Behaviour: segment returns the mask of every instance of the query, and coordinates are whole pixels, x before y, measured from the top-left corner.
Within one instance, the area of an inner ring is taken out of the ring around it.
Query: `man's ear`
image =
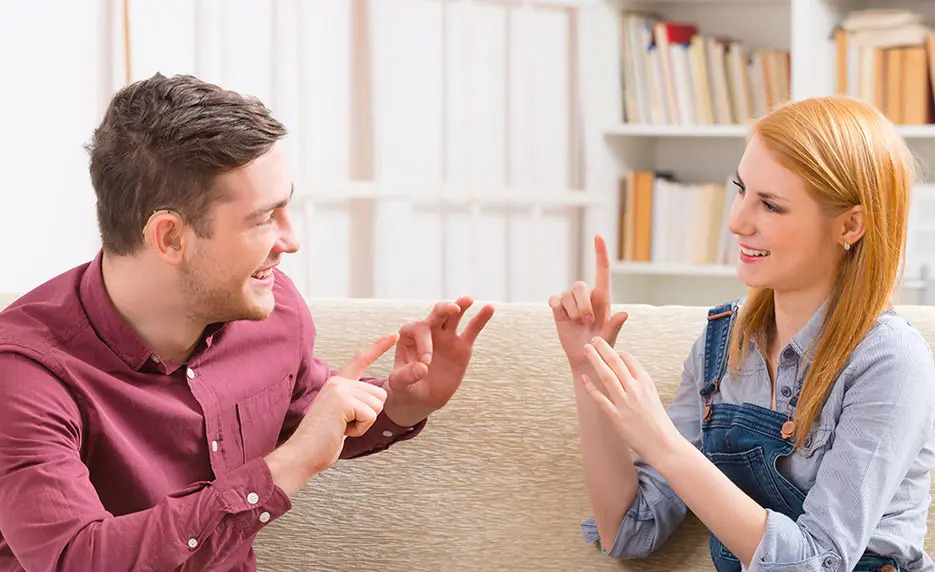
[[[182,260],[183,256],[184,236],[185,225],[180,215],[174,210],[165,209],[154,211],[144,227],[144,244],[148,245],[160,257],[172,263],[176,263]]]
[[[849,208],[838,216],[838,220],[840,223],[840,235],[838,239],[842,246],[846,244],[850,247],[860,240],[864,236],[866,229],[865,225],[864,210],[863,205],[856,205]]]

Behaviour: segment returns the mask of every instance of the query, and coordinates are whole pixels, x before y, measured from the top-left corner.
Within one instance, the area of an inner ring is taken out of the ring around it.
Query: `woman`
[[[746,299],[710,310],[706,327],[686,360],[680,389],[666,412],[647,373],[633,356],[612,349],[627,314],[609,315],[609,261],[603,239],[596,237],[597,277],[594,289],[581,282],[549,301],[574,377],[586,485],[594,517],[583,524],[587,539],[600,541],[611,557],[641,557],[662,545],[690,509],[710,528],[710,553],[718,571],[747,569],[811,571],[935,570],[923,547],[929,498],[929,471],[935,462],[935,363],[924,338],[891,310],[890,299],[902,267],[912,171],[912,156],[886,119],[875,108],[855,100],[833,97],[787,103],[755,123],[739,166],[729,224],[740,245],[739,279],[750,288]]]

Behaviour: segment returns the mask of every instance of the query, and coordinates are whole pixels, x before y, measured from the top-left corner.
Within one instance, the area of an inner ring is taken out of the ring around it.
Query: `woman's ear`
[[[862,205],[856,205],[849,208],[839,215],[836,219],[838,230],[838,240],[844,248],[849,248],[861,239],[865,233],[864,209]]]

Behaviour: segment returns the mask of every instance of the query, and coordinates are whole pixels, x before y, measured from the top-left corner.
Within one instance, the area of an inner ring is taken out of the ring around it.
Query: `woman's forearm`
[[[765,533],[767,520],[767,511],[740,489],[696,448],[686,440],[682,439],[667,446],[652,458],[652,464],[686,505],[745,566],[749,567],[751,560]]]
[[[575,398],[578,416],[581,450],[585,484],[601,541],[606,550],[610,550],[626,513],[636,495],[638,484],[637,475],[628,445],[614,429],[612,423],[605,413],[599,410],[598,406],[582,387],[580,379],[582,371],[572,373],[575,377]]]

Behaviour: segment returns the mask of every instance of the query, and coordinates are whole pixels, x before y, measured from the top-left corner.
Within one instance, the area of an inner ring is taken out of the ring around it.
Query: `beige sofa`
[[[497,314],[480,337],[463,387],[446,408],[432,416],[422,435],[374,456],[340,463],[316,478],[294,499],[294,509],[262,532],[256,544],[260,570],[446,571],[711,570],[705,528],[691,516],[660,551],[646,560],[618,562],[603,556],[595,545],[583,542],[578,523],[589,515],[580,467],[570,374],[554,332],[549,308],[543,304],[497,304]],[[649,370],[667,403],[678,385],[683,360],[705,323],[705,307],[626,306],[630,316],[617,343],[633,352]],[[309,301],[318,329],[317,353],[335,367],[343,364],[355,351],[380,334],[393,331],[407,321],[422,318],[430,308],[430,302],[363,300],[313,300]],[[935,346],[935,307],[897,307]],[[929,551],[935,550],[935,508],[929,517]],[[374,365],[374,375],[388,372],[389,356]]]
[[[312,481],[296,498],[294,509],[262,533],[257,543],[260,568],[266,570],[345,570],[444,571],[713,570],[708,554],[706,529],[691,516],[658,554],[641,561],[617,562],[602,555],[595,545],[583,542],[578,523],[589,515],[579,459],[571,377],[553,327],[550,309],[543,304],[501,304],[479,341],[463,387],[446,408],[433,415],[421,436],[371,457],[341,462]],[[630,349],[647,367],[667,403],[677,388],[684,357],[704,326],[706,308],[627,306],[630,317],[616,346]],[[335,301],[311,300],[310,305],[318,327],[317,353],[334,365],[342,364],[364,343],[426,313],[430,303],[364,300]],[[935,307],[903,307],[898,308],[935,346]],[[929,551],[935,550],[935,508],[929,519]],[[387,357],[374,368],[375,374],[388,371]]]

